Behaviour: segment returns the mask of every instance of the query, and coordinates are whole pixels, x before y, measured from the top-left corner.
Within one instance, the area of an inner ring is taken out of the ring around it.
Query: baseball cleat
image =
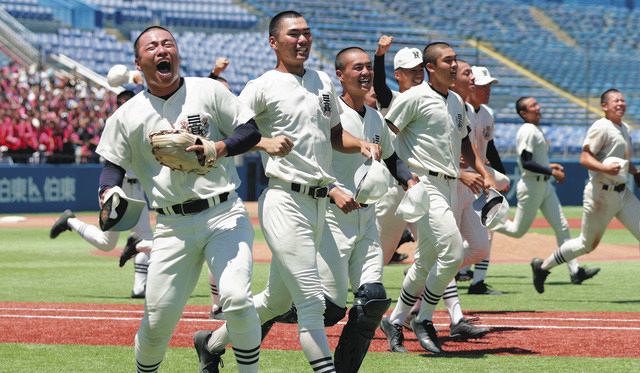
[[[200,364],[200,373],[219,373],[219,366],[224,368],[224,365],[221,357],[226,351],[223,349],[219,351],[209,352],[207,345],[213,331],[205,330],[200,330],[195,333],[193,338],[194,344]]]
[[[130,297],[134,299],[144,299],[146,295],[146,293],[147,292],[143,291],[140,293],[135,293],[132,289],[131,295]]]
[[[450,337],[456,339],[469,339],[480,338],[484,335],[489,332],[489,328],[484,327],[480,327],[473,325],[469,319],[463,318],[455,325],[450,325]]]
[[[467,271],[461,271],[457,273],[455,277],[456,281],[460,282],[461,281],[469,281],[473,279],[473,271],[469,269],[465,270]]]
[[[405,353],[409,351],[403,346],[404,336],[402,330],[402,326],[395,325],[390,322],[388,317],[384,317],[380,323],[380,328],[385,335],[388,341],[391,352],[396,352]]]
[[[550,273],[550,271],[545,270],[541,268],[542,264],[543,264],[543,260],[538,258],[534,258],[531,262],[531,266],[533,275],[533,283],[536,290],[540,294],[544,293],[544,284],[547,277]]]
[[[394,252],[391,259],[390,258],[390,263],[400,263],[409,258],[408,254],[404,253],[402,253],[395,251],[397,252]]]
[[[573,273],[570,274],[571,283],[579,285],[580,284],[584,281],[589,279],[593,277],[600,272],[600,268],[596,267],[595,268],[579,267],[577,272],[575,274]]]
[[[413,330],[416,335],[421,347],[427,351],[434,353],[439,353],[443,352],[442,348],[437,336],[437,332],[431,320],[425,320],[419,323],[415,317],[411,322]]]
[[[135,233],[131,233],[127,240],[125,247],[122,252],[119,261],[119,267],[123,267],[128,260],[136,255],[139,252],[135,249],[137,244],[142,241]]]
[[[54,223],[51,228],[50,233],[50,239],[54,239],[63,232],[72,229],[68,225],[68,219],[76,216],[74,214],[71,210],[67,209],[62,214]]]
[[[225,317],[221,307],[218,307],[214,310],[210,311],[209,319],[221,320],[225,320]]]
[[[468,294],[485,295],[502,295],[502,292],[493,289],[482,280],[477,283],[473,284],[470,285],[468,289]]]

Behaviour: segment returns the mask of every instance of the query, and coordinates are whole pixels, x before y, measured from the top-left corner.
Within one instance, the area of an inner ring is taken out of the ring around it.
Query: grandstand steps
[[[529,8],[532,18],[542,27],[553,33],[557,38],[565,43],[571,47],[576,47],[578,44],[571,36],[564,32],[560,26],[549,17],[546,14],[542,9],[533,6]]]

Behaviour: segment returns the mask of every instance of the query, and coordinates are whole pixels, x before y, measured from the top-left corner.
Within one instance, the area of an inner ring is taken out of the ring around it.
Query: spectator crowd
[[[95,85],[81,78],[58,75],[51,68],[32,66],[26,68],[13,64],[0,68],[0,88],[3,92],[0,96],[0,147],[4,163],[94,163],[100,161],[95,151],[107,117],[116,109],[116,95],[107,89]]]

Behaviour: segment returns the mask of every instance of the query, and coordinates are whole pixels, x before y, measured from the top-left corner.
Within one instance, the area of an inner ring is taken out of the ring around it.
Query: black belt
[[[363,208],[365,208],[369,206],[368,204],[359,203],[359,205]],[[331,205],[332,204],[336,204],[336,203],[332,197],[330,200]]]
[[[457,178],[450,176],[443,173],[439,173],[435,171],[428,170],[428,174],[432,176],[438,177],[442,177],[448,180],[452,180]]]
[[[610,191],[621,192],[625,189],[626,185],[626,184],[611,185],[603,184],[602,187],[603,190]]]
[[[217,204],[227,201],[229,196],[229,192],[226,192],[207,199],[194,200],[190,201],[180,204],[176,204],[166,208],[160,208],[156,209],[156,212],[162,215],[179,214],[183,215],[197,213],[207,209]]]
[[[326,198],[328,195],[328,187],[313,186],[309,186],[303,185],[296,183],[291,183],[291,190],[297,192],[305,194],[310,196],[314,198]]]
[[[536,178],[537,181],[548,181],[550,179],[550,175],[537,175]]]
[[[126,181],[131,184],[135,184],[138,183],[138,179],[134,178],[126,178]]]

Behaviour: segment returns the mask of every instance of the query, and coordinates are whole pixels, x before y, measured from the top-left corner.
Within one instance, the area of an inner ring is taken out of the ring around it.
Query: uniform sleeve
[[[413,120],[416,114],[417,100],[408,94],[402,93],[395,98],[394,103],[385,117],[386,120],[390,122],[401,131]]]
[[[584,146],[588,145],[590,150],[593,155],[598,154],[607,140],[607,136],[606,132],[603,127],[595,124],[588,129],[583,145]]]
[[[380,132],[381,138],[380,144],[382,151],[382,158],[385,159],[391,156],[395,151],[393,145],[393,136],[389,128],[385,124],[384,120],[380,114],[376,112],[376,115],[378,115],[382,121],[382,127]]]
[[[211,84],[213,84],[215,97],[215,113],[219,125],[219,129],[222,134],[228,136],[232,134],[236,128],[252,119],[254,115],[252,111],[227,89],[217,81],[211,80]]]
[[[96,153],[100,154],[104,159],[124,169],[131,168],[130,160],[131,158],[131,151],[128,140],[130,136],[127,130],[125,121],[123,119],[126,115],[121,107],[107,119],[100,141],[96,149]]]
[[[254,80],[249,81],[238,97],[241,102],[245,105],[257,116],[261,114],[266,110],[266,106],[263,97],[262,92],[258,83]]]
[[[533,154],[535,149],[536,141],[534,133],[530,128],[521,128],[521,131],[519,132],[516,147],[517,145],[517,154],[521,154],[523,150]]]
[[[339,97],[336,92],[334,85],[330,81],[332,99],[331,100],[331,128],[335,127],[336,125],[340,124],[340,116],[342,113],[342,109],[339,103]]]

